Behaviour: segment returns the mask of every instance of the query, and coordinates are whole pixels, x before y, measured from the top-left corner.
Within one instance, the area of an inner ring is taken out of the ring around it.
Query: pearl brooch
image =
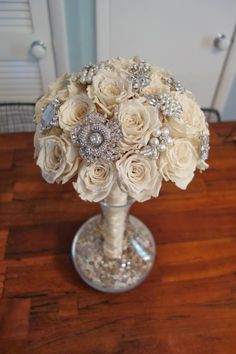
[[[146,96],[146,101],[151,105],[157,108],[164,116],[172,118],[180,119],[182,111],[183,111],[181,104],[176,100],[172,98],[173,97],[169,94],[165,93],[166,94],[158,95],[150,95]]]
[[[140,155],[151,157],[151,159],[156,160],[159,156],[160,153],[165,151],[168,145],[171,145],[173,142],[172,138],[169,135],[169,129],[165,126],[159,129],[158,129],[153,132],[149,141],[149,144],[144,147],[140,150]]]

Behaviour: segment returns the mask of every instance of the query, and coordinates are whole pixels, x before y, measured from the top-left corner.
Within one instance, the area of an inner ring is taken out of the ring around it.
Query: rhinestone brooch
[[[163,115],[171,118],[175,118],[180,119],[181,114],[183,110],[181,105],[177,100],[173,99],[171,95],[164,93],[166,94],[158,95],[152,95],[146,96],[146,101],[151,105],[155,107],[159,110],[160,110]]]
[[[163,83],[168,85],[172,91],[176,91],[182,94],[185,92],[185,89],[180,82],[181,81],[177,81],[171,76],[164,76],[166,77],[162,77],[161,79]]]
[[[172,145],[173,141],[169,134],[169,129],[165,126],[159,129],[158,129],[153,132],[149,141],[149,144],[144,147],[140,150],[140,154],[144,156],[147,156],[154,160],[156,160],[158,157],[160,153],[165,151],[168,145]]]
[[[102,69],[105,70],[110,71],[112,70],[112,66],[109,60],[106,61],[102,61],[95,65],[96,64],[89,64],[84,66],[78,74],[80,84],[91,84],[92,82],[93,77],[97,74],[98,70]]]
[[[132,86],[134,90],[137,90],[150,84],[151,78],[150,80],[151,72],[151,66],[143,60],[142,59],[139,63],[135,63],[129,68],[128,72],[129,74],[128,79],[132,81]]]
[[[200,159],[204,161],[208,159],[210,147],[209,142],[209,135],[205,134],[200,136],[200,139],[202,143],[200,149]]]
[[[42,108],[42,113],[40,125],[40,129],[41,133],[43,133],[53,127],[57,127],[59,126],[58,117],[58,110],[60,106],[60,101],[56,98],[49,104]]]
[[[72,128],[71,134],[72,144],[79,145],[81,157],[89,163],[92,163],[99,160],[106,161],[114,161],[118,160],[120,156],[119,151],[119,142],[122,135],[118,122],[114,119],[108,120],[103,116],[95,112],[93,112],[84,118],[83,122],[73,129]]]

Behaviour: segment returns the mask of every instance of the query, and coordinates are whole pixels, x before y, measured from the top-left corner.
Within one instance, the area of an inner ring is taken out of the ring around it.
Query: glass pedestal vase
[[[91,218],[83,224],[77,232],[73,241],[72,248],[72,256],[75,268],[83,280],[92,287],[100,291],[114,293],[127,291],[139,285],[148,275],[154,263],[156,253],[156,249],[154,239],[150,231],[145,224],[135,217],[129,214],[129,210],[132,202],[128,201],[125,205],[111,205],[102,201],[101,204],[102,213]]]

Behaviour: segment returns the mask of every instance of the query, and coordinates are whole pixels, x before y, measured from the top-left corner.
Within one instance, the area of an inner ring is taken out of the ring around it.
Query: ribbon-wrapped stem
[[[124,235],[126,223],[126,220],[130,205],[128,202],[128,198],[127,194],[122,191],[116,183],[112,189],[108,197],[101,203],[103,214],[103,219],[102,226],[103,224],[104,246],[104,253],[107,257],[112,258],[120,258],[122,255]]]

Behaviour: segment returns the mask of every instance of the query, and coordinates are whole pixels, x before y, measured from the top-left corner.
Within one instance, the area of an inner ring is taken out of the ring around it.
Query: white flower
[[[132,85],[130,81],[116,73],[117,72],[112,72],[104,70],[100,70],[93,78],[92,84],[88,88],[88,94],[90,98],[92,98],[93,102],[97,104],[103,111],[109,115],[113,113],[115,107],[125,100],[133,95],[132,90]]]
[[[186,139],[182,138],[173,139],[173,144],[167,148],[167,150],[161,154],[159,162],[159,169],[161,174],[166,181],[170,180],[176,184],[176,186],[182,189],[186,189],[188,184],[190,183],[194,175],[198,160],[198,155],[194,147],[190,141]]]
[[[83,118],[94,110],[94,105],[91,100],[86,94],[82,93],[83,94],[76,95],[68,99],[65,103],[61,105],[58,113],[59,119],[59,124],[61,128],[67,131],[69,131],[77,125]]]
[[[183,112],[180,114],[180,118],[167,118],[167,124],[170,130],[171,134],[177,137],[186,137],[196,139],[198,139],[200,135],[205,133],[208,131],[206,122],[204,114],[201,110],[198,104],[190,97],[185,94],[175,93],[172,97],[179,102],[183,108]]]
[[[161,78],[165,75],[166,72],[162,69],[157,67],[152,67],[151,81],[150,84],[142,89],[143,94],[148,95],[159,95],[170,92],[170,89],[168,85],[164,83],[163,82]]]
[[[111,65],[112,63],[113,68],[119,72],[120,71],[127,71],[129,68],[130,64],[130,60],[125,58],[119,57],[117,58],[113,58],[111,61]]]
[[[112,163],[100,162],[98,161],[89,165],[85,162],[82,163],[78,172],[78,176],[77,181],[73,183],[74,188],[80,195],[80,199],[87,200],[93,202],[97,202],[107,197],[110,192],[115,181],[116,177],[114,166]]]
[[[160,175],[155,161],[143,156],[136,154],[126,154],[118,161],[116,163],[119,179],[119,183],[122,190],[137,201],[142,202],[149,199],[153,196],[154,197],[158,196],[161,185],[162,179]]]
[[[66,73],[65,74],[57,78],[55,82],[51,83],[48,88],[48,92],[46,96],[45,97],[45,103],[48,104],[56,98],[57,98],[62,102],[66,101],[70,96],[76,95],[84,91],[84,90],[83,86],[79,84],[78,80],[73,75]]]
[[[45,180],[49,183],[66,183],[70,178],[74,176],[78,169],[79,165],[79,156],[77,148],[69,142],[65,136],[60,137],[51,135],[39,138],[38,142],[39,146],[38,145],[39,150],[37,164],[41,169],[42,175]]]
[[[160,127],[161,123],[159,119],[158,110],[150,105],[144,105],[143,103],[146,99],[140,98],[126,101],[120,104],[117,114],[116,113],[121,129],[123,135],[120,144],[120,148],[122,152],[126,152],[132,149],[138,149],[147,144],[153,131]]]

